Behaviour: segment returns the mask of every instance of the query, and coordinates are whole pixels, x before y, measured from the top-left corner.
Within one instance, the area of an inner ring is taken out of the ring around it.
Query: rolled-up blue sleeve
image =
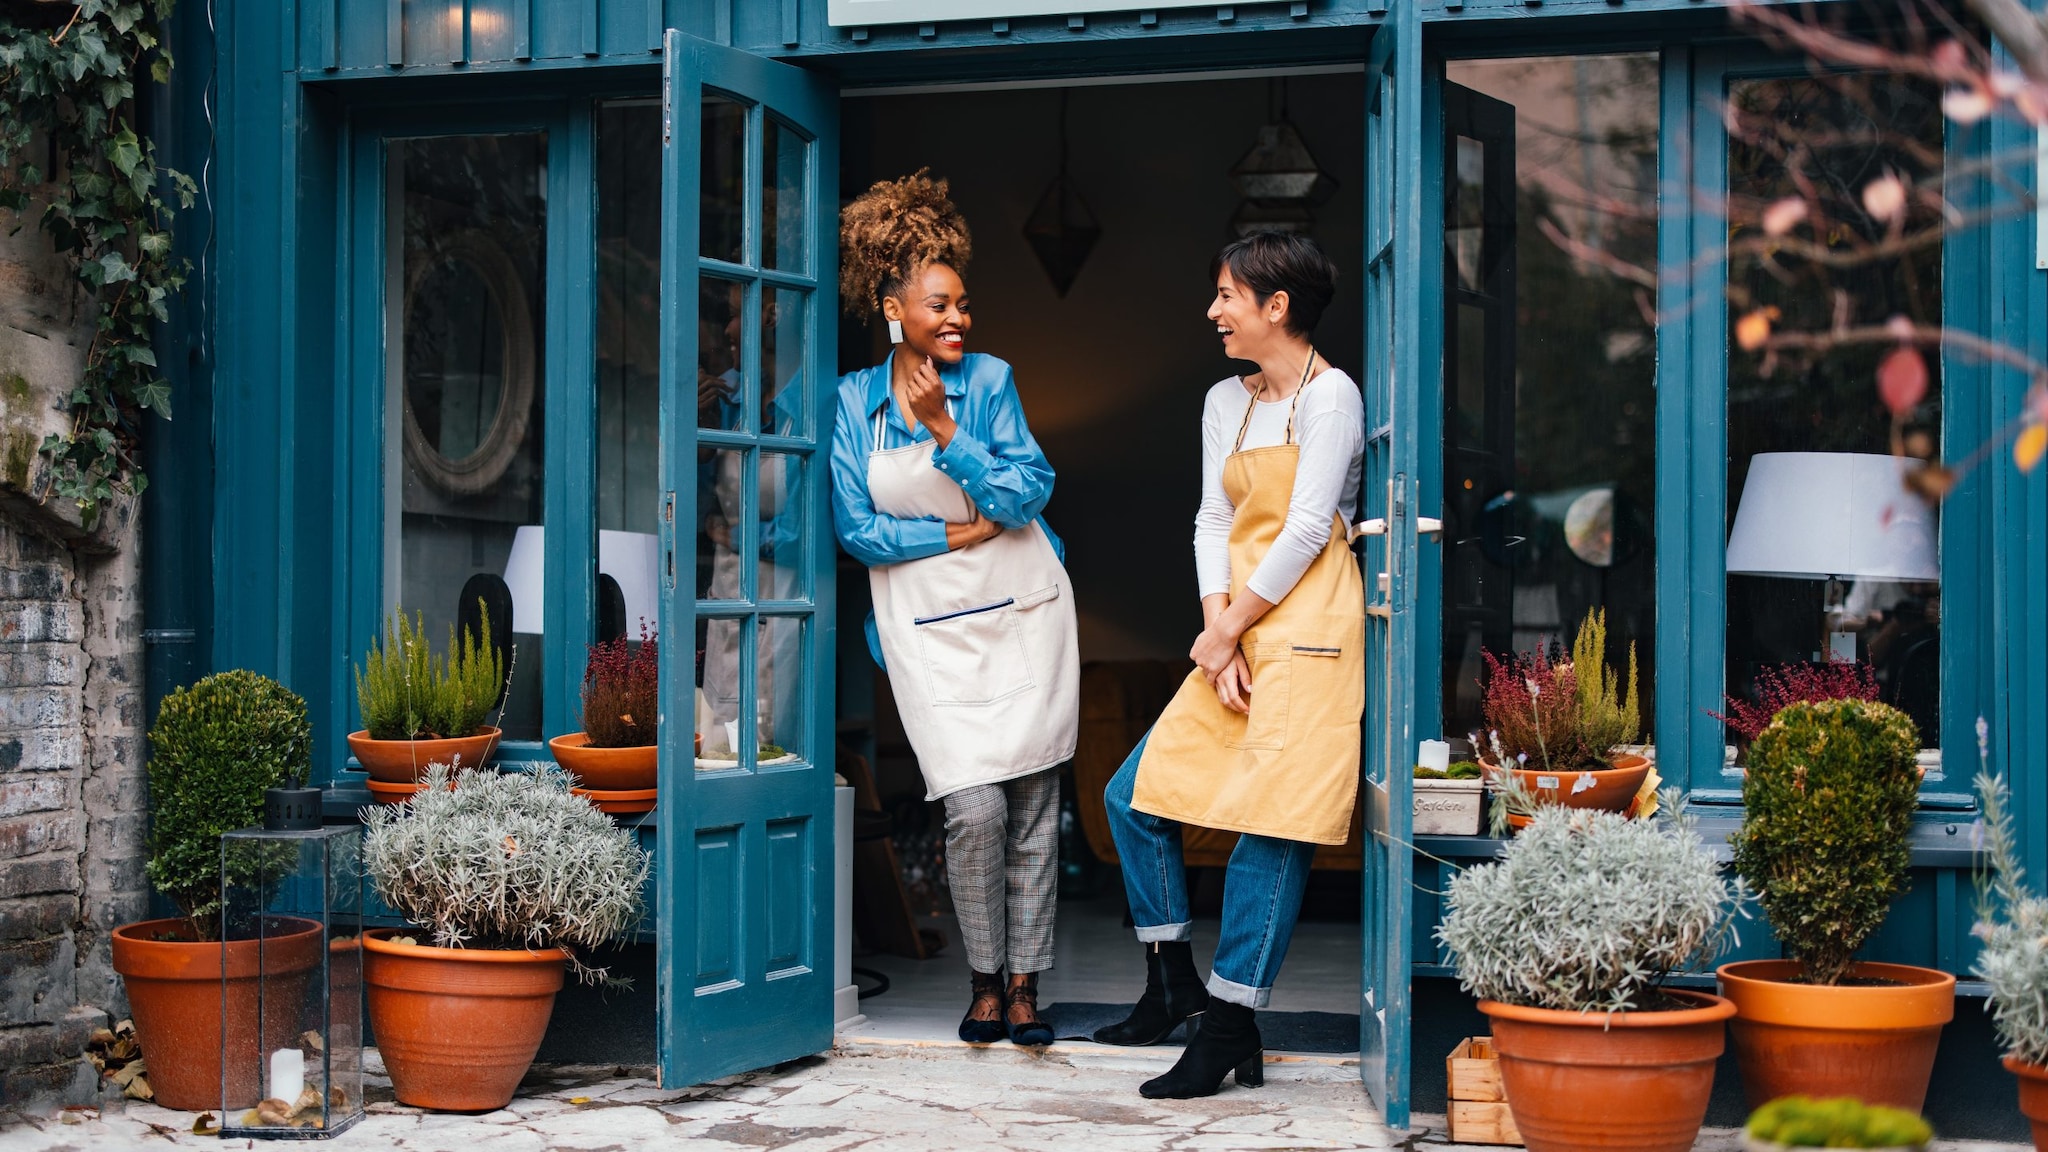
[[[838,539],[849,554],[866,566],[877,567],[944,553],[947,549],[945,523],[937,518],[903,519],[876,511],[867,487],[867,460],[872,444],[865,417],[843,386],[833,432],[831,460],[833,517]]]
[[[1052,493],[1056,474],[1029,429],[1009,366],[1001,365],[1000,378],[988,396],[987,439],[977,438],[962,426],[944,450],[934,454],[933,465],[961,484],[981,515],[1009,529],[1022,529],[1039,518]]]

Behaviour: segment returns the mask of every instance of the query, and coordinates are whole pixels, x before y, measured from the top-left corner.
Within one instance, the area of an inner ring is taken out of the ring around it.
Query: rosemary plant
[[[405,806],[371,805],[365,812],[364,867],[381,900],[430,934],[433,945],[443,947],[562,949],[584,983],[624,984],[587,960],[591,950],[608,943],[623,944],[640,919],[649,858],[633,835],[570,790],[569,776],[545,761],[527,772],[505,773],[464,769],[452,777],[446,765],[431,766],[420,790]]]
[[[2034,893],[2026,884],[2006,784],[1983,766],[1975,779],[1982,810],[1982,850],[1985,866],[1978,872],[1975,934],[1983,943],[1972,971],[1987,983],[1994,1026],[2007,1052],[2018,1061],[2036,1066],[2048,1064],[2048,900]],[[1977,720],[1981,761],[1988,761],[1988,735],[1985,720]]]
[[[1741,880],[1724,879],[1674,791],[1665,798],[1665,810],[1674,814],[1658,821],[1632,820],[1618,813],[1544,806],[1533,810],[1531,823],[1504,848],[1500,860],[1468,869],[1452,879],[1438,936],[1450,952],[1464,990],[1483,999],[1564,1011],[1626,1011],[1658,1008],[1660,987],[1672,972],[1710,963],[1732,942],[1749,893]]]

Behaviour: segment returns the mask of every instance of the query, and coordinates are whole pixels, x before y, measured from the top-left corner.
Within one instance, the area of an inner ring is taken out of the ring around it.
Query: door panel
[[[836,92],[809,72],[669,31],[664,43],[661,303],[662,675],[659,918],[662,1077],[665,1084],[694,1083],[818,1052],[830,1046],[832,1031],[831,901],[822,899],[832,869],[832,549],[810,538],[830,528],[819,439],[830,426],[835,339]]]
[[[1361,1076],[1390,1128],[1407,1129],[1409,1116],[1412,829],[1412,770],[1415,760],[1417,686],[1423,672],[1418,656],[1417,504],[1422,478],[1418,394],[1434,391],[1424,370],[1425,336],[1420,306],[1425,296],[1423,253],[1424,90],[1417,4],[1395,5],[1372,41],[1367,83],[1366,358],[1364,388],[1366,436],[1362,513],[1373,526],[1365,537],[1368,685],[1364,723],[1365,891],[1361,1023]]]

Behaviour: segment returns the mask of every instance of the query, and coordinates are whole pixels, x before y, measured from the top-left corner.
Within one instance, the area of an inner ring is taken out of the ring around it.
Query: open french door
[[[1428,335],[1422,307],[1434,277],[1424,264],[1425,194],[1424,76],[1417,3],[1395,3],[1373,36],[1367,78],[1365,457],[1361,514],[1368,521],[1365,551],[1367,693],[1363,729],[1365,851],[1360,1073],[1387,1126],[1404,1131],[1409,1126],[1412,924],[1412,770],[1417,758],[1418,698],[1426,677],[1436,674],[1421,662],[1422,628],[1419,534],[1436,526],[1419,515],[1423,475],[1423,397],[1437,395],[1435,343]]]
[[[669,30],[664,41],[661,307],[662,646],[657,911],[661,1073],[665,1085],[695,1083],[825,1050],[833,1037],[833,563],[827,485],[836,360],[837,89],[806,71]]]

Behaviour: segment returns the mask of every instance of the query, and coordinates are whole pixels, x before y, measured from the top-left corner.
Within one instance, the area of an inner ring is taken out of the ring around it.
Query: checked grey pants
[[[1022,974],[1049,970],[1053,964],[1060,778],[1056,767],[997,784],[974,785],[945,795],[946,863],[952,897],[970,964],[976,972]]]

